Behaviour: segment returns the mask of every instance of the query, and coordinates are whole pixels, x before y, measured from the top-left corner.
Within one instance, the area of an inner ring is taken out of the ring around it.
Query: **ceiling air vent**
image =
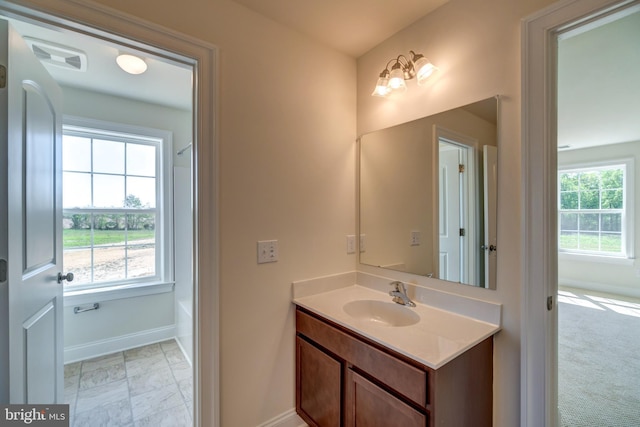
[[[42,40],[27,37],[23,37],[35,55],[42,63],[52,65],[70,70],[86,72],[87,64],[87,57],[85,53],[76,49]]]

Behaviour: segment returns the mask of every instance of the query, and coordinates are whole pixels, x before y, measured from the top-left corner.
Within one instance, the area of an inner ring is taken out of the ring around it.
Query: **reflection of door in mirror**
[[[439,266],[438,277],[445,280],[482,286],[483,279],[480,275],[481,251],[474,250],[478,245],[484,231],[479,225],[481,223],[478,208],[478,191],[475,165],[476,161],[475,152],[478,144],[478,140],[434,125],[435,139],[438,143],[438,169],[439,205],[438,219],[439,229]]]
[[[360,137],[358,162],[359,176],[359,264],[488,288],[495,289],[496,252],[488,249],[495,246],[495,231],[485,231],[484,217],[490,218],[491,229],[495,230],[495,191],[484,191],[484,146],[497,147],[498,105],[495,97],[369,133]],[[443,175],[439,169],[440,142],[453,151],[450,167],[451,175]],[[496,169],[495,160],[492,167],[488,165],[495,189]],[[485,196],[492,200],[487,208],[489,213],[485,214]],[[459,164],[464,164],[464,173],[459,172]],[[489,234],[490,240],[485,243],[485,232]],[[439,234],[450,236],[446,242]],[[457,193],[449,193],[449,189],[457,189]],[[440,191],[440,185],[448,189]]]
[[[497,258],[497,155],[497,147],[491,146],[483,146],[483,172],[484,194],[484,243],[482,248],[484,249],[484,272],[485,284],[496,284]]]
[[[463,249],[465,241],[462,225],[465,223],[464,212],[461,205],[461,201],[465,196],[466,189],[464,183],[461,179],[459,169],[464,163],[462,158],[465,153],[462,148],[447,142],[440,141],[439,148],[439,254],[439,277],[444,280],[462,282],[465,275],[463,256]]]

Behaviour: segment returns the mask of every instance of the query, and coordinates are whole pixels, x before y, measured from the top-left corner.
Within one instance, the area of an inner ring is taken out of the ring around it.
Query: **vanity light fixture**
[[[144,73],[147,69],[147,65],[145,61],[141,58],[133,55],[127,54],[120,54],[116,59],[117,63],[121,69],[130,74],[134,74],[135,75]]]
[[[393,93],[400,93],[406,91],[406,80],[410,80],[416,78],[418,85],[422,85],[437,69],[430,61],[421,54],[417,54],[413,51],[410,51],[412,59],[408,59],[402,54],[388,62],[385,68],[380,74],[373,92],[371,96],[376,96],[385,97]]]

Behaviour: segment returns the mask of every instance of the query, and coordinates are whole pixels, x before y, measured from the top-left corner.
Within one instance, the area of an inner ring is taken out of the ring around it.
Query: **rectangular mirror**
[[[360,263],[425,276],[486,288],[495,289],[497,253],[496,238],[498,96],[475,103],[364,135],[359,139],[359,207]]]

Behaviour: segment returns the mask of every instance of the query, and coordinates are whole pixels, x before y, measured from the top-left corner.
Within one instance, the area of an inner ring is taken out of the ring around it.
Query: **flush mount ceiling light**
[[[134,74],[135,75],[144,73],[147,69],[147,64],[143,59],[133,55],[127,54],[120,54],[116,59],[117,63],[121,69],[130,74]]]
[[[388,62],[385,68],[380,74],[374,90],[371,96],[376,96],[385,97],[393,93],[400,93],[406,91],[406,80],[410,80],[416,78],[418,85],[422,85],[437,69],[430,61],[421,54],[417,54],[413,51],[410,51],[411,55],[410,61],[402,54]]]

